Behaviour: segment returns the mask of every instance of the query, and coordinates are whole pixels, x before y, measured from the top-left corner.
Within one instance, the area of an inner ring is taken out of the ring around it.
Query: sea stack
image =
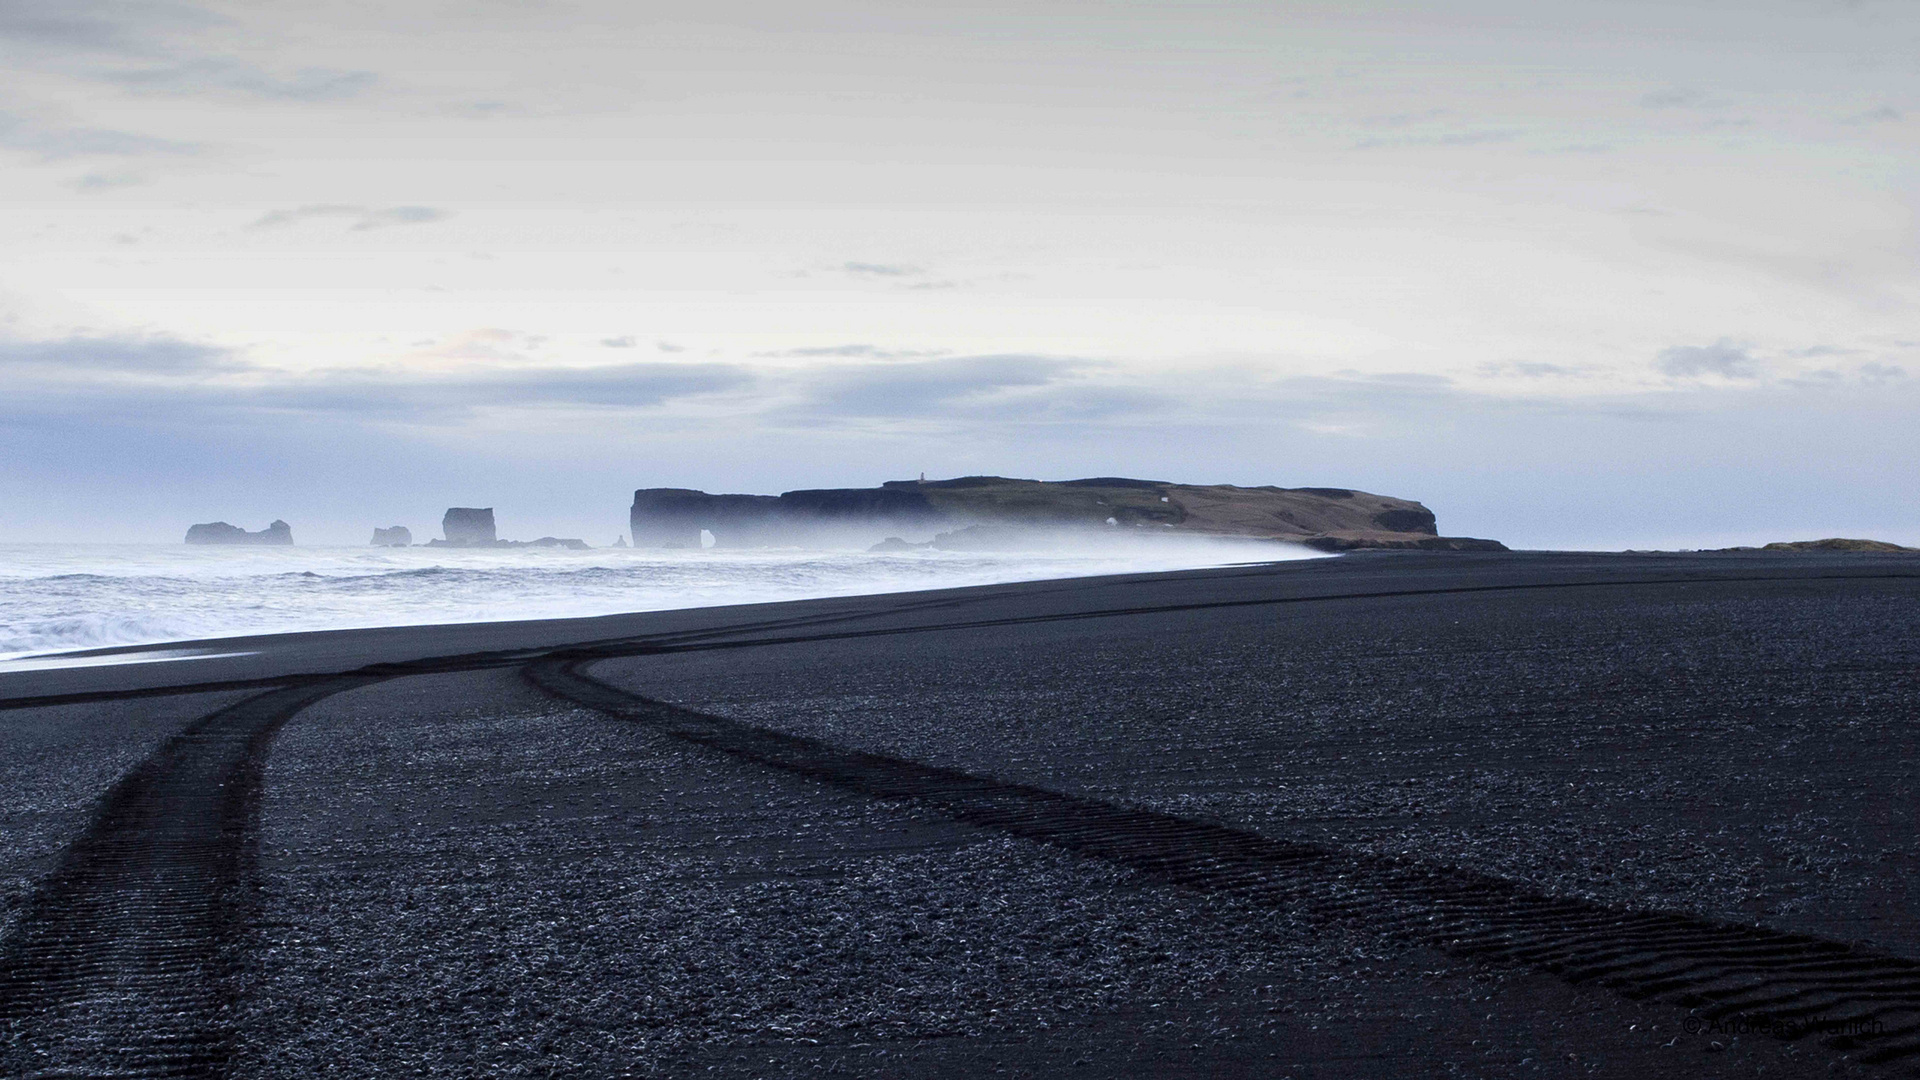
[[[293,540],[289,524],[282,520],[274,520],[267,529],[257,532],[250,532],[223,521],[191,525],[186,535],[184,543],[198,545],[293,546]]]
[[[412,545],[412,539],[410,530],[403,526],[395,526],[388,528],[375,528],[370,546],[404,547]]]
[[[454,507],[446,511],[442,523],[444,539],[451,544],[493,545],[497,539],[493,508],[476,508]]]

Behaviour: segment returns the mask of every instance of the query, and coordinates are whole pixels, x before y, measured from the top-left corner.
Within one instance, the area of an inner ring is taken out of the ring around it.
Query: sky
[[[447,505],[495,506],[503,536],[614,537],[637,486],[756,492],[983,473],[1044,478],[1121,474],[1184,482],[1353,487],[1426,502],[1445,531],[1532,548],[1695,547],[1848,534],[1920,544],[1920,6],[1904,0],[1023,3],[258,2],[0,0],[0,540],[177,541],[191,522],[289,520],[301,542],[362,543],[376,525],[434,535]]]

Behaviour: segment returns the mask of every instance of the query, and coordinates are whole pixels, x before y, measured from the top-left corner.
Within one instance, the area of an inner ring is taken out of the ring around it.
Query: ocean
[[[233,547],[91,544],[0,544],[0,662],[63,651],[292,631],[580,616],[915,590],[1318,557],[1307,549],[1264,542],[1157,537],[1134,542],[1034,553],[813,551],[708,549],[699,551],[328,547]]]

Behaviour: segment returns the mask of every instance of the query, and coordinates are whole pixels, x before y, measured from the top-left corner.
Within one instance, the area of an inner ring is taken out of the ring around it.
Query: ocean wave
[[[226,630],[173,616],[149,615],[107,615],[95,614],[42,619],[0,626],[0,660],[21,656],[221,636]]]
[[[299,548],[237,552],[179,547],[0,545],[0,658],[59,651],[269,633],[440,623],[593,616],[629,612],[944,588],[1092,574],[1144,572],[1248,561],[1251,553],[1287,557],[1288,551],[1202,544],[1118,556],[914,551],[906,553],[755,551],[646,552],[623,549],[565,552],[496,550]]]

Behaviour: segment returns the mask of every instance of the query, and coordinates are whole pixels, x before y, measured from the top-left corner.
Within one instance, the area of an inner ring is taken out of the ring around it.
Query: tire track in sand
[[[257,816],[267,751],[281,728],[304,708],[341,691],[409,675],[523,664],[543,652],[481,654],[378,665],[336,675],[295,675],[282,680],[276,689],[216,711],[192,723],[116,782],[101,799],[91,824],[36,890],[18,924],[0,945],[0,1075],[206,1077],[224,1074],[237,1035],[227,1021],[238,991],[233,978],[248,945]],[[646,650],[744,633],[788,629],[865,617],[869,613],[830,612],[622,640]],[[901,612],[940,606],[949,601],[915,601],[895,607]]]
[[[233,1035],[224,1022],[233,992],[228,978],[247,929],[254,832],[267,750],[280,728],[302,708],[335,693],[379,680],[365,676],[344,676],[284,688],[235,703],[192,723],[119,780],[103,797],[93,822],[31,898],[22,919],[0,948],[0,1073],[10,1075],[212,1076],[223,1072]]]
[[[883,799],[907,800],[955,819],[1116,863],[1170,883],[1239,896],[1485,962],[1522,964],[1639,999],[1657,999],[1698,1010],[1698,1024],[1745,1023],[1749,1030],[1789,1037],[1812,1036],[1836,1050],[1858,1052],[1857,1061],[1913,1067],[1920,1062],[1920,962],[1811,936],[1678,914],[1642,911],[1548,895],[1511,881],[1443,865],[1374,856],[1272,838],[1246,831],[860,751],[749,725],[637,696],[579,672],[580,659],[551,659],[526,666],[527,679],[549,695],[757,763]]]

